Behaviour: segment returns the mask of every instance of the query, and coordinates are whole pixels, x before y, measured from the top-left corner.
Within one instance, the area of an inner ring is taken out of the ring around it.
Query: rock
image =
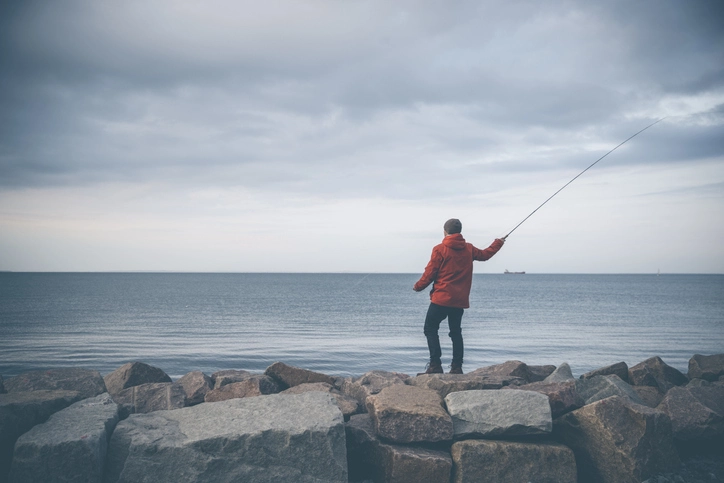
[[[258,374],[252,374],[247,376],[244,380],[227,384],[208,392],[205,397],[205,402],[214,402],[238,398],[245,398],[278,393],[280,388],[278,383],[269,376]]]
[[[378,394],[369,396],[366,403],[368,411],[372,418],[375,429],[377,435],[392,442],[402,443],[447,441],[453,438],[453,424],[449,414],[442,408],[442,400],[437,392],[427,389],[405,385],[392,385],[385,388]]]
[[[118,407],[109,394],[105,393],[99,396],[82,400],[50,416],[47,422],[35,426],[16,441],[9,481],[16,483],[85,481],[90,482],[101,482],[104,469],[109,439],[119,419]]]
[[[699,387],[675,387],[668,391],[657,408],[663,411],[671,417],[674,437],[680,442],[704,441],[724,437],[724,387],[718,386],[703,386]]]
[[[155,411],[177,409],[185,407],[186,394],[183,390],[182,386],[168,382],[169,383],[150,383],[130,387],[113,396],[114,401],[120,406],[120,415],[121,419],[125,419],[128,415],[136,413],[147,413]]]
[[[14,445],[18,437],[30,430],[33,426],[45,422],[52,414],[65,408],[82,398],[77,391],[55,390],[38,390],[32,391],[0,394],[0,481],[4,481],[10,469]]]
[[[687,385],[688,378],[676,369],[666,364],[660,357],[656,356],[648,359],[634,366],[629,369],[629,381],[632,385],[657,387],[663,395],[670,389],[675,386]]]
[[[225,385],[246,380],[253,373],[243,370],[223,370],[215,372],[211,375],[212,387],[214,389],[218,389]]]
[[[688,377],[691,379],[695,378],[704,379],[711,382],[716,381],[724,375],[724,354],[720,354],[708,356],[696,354],[689,360],[688,369]]]
[[[459,438],[473,437],[494,438],[504,438],[530,435],[549,434],[552,430],[552,419],[549,401],[547,396],[537,392],[520,390],[508,391],[474,390],[448,394],[445,399],[448,411],[453,421],[454,437]]]
[[[625,362],[620,362],[597,369],[584,374],[579,377],[582,379],[588,379],[595,376],[612,375],[616,375],[620,378],[625,382],[629,383],[628,374],[629,369],[628,366]]]
[[[645,404],[631,386],[623,381],[617,375],[609,375],[607,376],[594,376],[588,379],[580,379],[576,381],[577,390],[585,405],[610,397],[615,395],[625,397],[637,404]]]
[[[409,375],[400,373],[375,370],[366,373],[359,377],[346,378],[342,383],[341,388],[341,392],[346,395],[356,399],[364,406],[367,396],[377,394],[383,389],[391,385],[399,384],[404,385],[409,379]]]
[[[273,395],[203,404],[177,410],[133,415],[118,424],[111,438],[105,483],[126,482],[176,481],[184,483],[218,481],[322,483],[327,482],[347,483],[347,468],[344,425],[342,415],[331,395],[317,392],[295,395]]]
[[[508,386],[503,389],[517,389],[538,392],[547,396],[549,401],[552,415],[554,419],[564,414],[584,406],[584,401],[578,393],[575,380],[568,380],[564,382],[553,383],[537,382],[521,386]]]
[[[556,370],[556,366],[552,365],[544,365],[540,366],[532,365],[527,365],[528,369],[529,379],[530,382],[538,382],[542,381],[552,373]]]
[[[673,443],[671,420],[665,413],[642,405],[632,403],[623,397],[613,396],[588,405],[565,415],[555,421],[554,432],[576,455],[579,481],[591,482],[616,483],[640,482],[659,472],[671,471],[679,466],[679,458]],[[616,376],[594,376],[598,377],[618,377]]]
[[[553,383],[569,381],[574,379],[571,369],[568,363],[565,362],[558,366],[555,371],[545,378],[543,382],[548,383]]]
[[[325,382],[334,386],[335,382],[335,378],[327,375],[305,369],[287,365],[281,362],[276,362],[267,368],[264,374],[273,378],[280,384],[281,389],[285,389],[291,387],[306,383]]]
[[[204,402],[206,394],[212,389],[213,385],[212,378],[200,371],[194,371],[185,375],[176,381],[175,384],[181,386],[186,396],[186,406],[192,406]]]
[[[446,452],[416,447],[393,445],[382,443],[375,434],[370,414],[353,415],[346,426],[349,474],[351,482],[367,478],[378,481],[401,483],[439,482],[446,483],[450,481],[452,462],[450,455]]]
[[[527,383],[532,382],[533,377],[527,365],[520,361],[516,361],[507,361],[501,364],[489,366],[477,369],[471,373],[478,374],[484,374],[498,376],[509,376],[523,379]]]
[[[572,450],[563,445],[555,443],[527,443],[502,441],[467,440],[454,443],[451,449],[454,468],[453,483],[516,483],[525,482],[548,483],[577,483],[576,462]]]
[[[282,394],[300,394],[306,392],[318,391],[325,392],[333,395],[344,417],[345,421],[349,420],[351,416],[360,412],[361,408],[360,402],[351,397],[344,395],[338,390],[328,383],[306,383],[288,389],[282,392]]]
[[[103,379],[98,371],[78,368],[61,368],[26,372],[5,381],[6,392],[14,392],[44,390],[65,390],[79,392],[82,398],[90,398],[106,392],[106,387]]]
[[[663,396],[658,389],[650,386],[633,386],[632,388],[640,398],[643,404],[651,408],[655,408],[659,405],[663,398]]]
[[[497,375],[490,375],[482,373],[471,372],[471,373],[459,375],[455,374],[439,374],[423,375],[417,376],[408,380],[408,384],[413,386],[426,388],[436,391],[443,398],[453,392],[473,390],[479,390],[500,389],[507,386],[514,386],[524,384],[525,380],[517,377]]]
[[[141,362],[132,362],[123,365],[114,371],[106,375],[104,379],[107,390],[113,397],[125,389],[143,384],[154,383],[172,382],[171,378],[162,370]]]

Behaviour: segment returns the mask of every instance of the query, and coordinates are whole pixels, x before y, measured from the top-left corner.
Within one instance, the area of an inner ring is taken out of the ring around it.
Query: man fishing
[[[449,374],[462,374],[463,354],[463,339],[461,329],[461,323],[464,309],[469,307],[469,296],[471,288],[473,272],[473,261],[486,261],[497,253],[504,244],[504,239],[497,239],[487,248],[482,250],[465,241],[461,233],[462,225],[459,219],[450,219],[444,225],[444,238],[441,244],[434,247],[429,261],[422,276],[412,288],[418,293],[432,283],[433,285],[430,295],[431,302],[427,312],[424,327],[424,333],[427,339],[430,357],[425,374],[444,373],[441,362],[441,349],[438,334],[440,323],[447,317],[449,328],[449,335],[452,341],[452,361]]]

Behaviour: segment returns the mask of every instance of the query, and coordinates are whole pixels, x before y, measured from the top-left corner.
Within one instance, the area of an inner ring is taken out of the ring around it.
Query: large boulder
[[[345,421],[348,421],[352,415],[359,413],[361,410],[361,405],[358,400],[343,394],[337,389],[328,383],[318,382],[320,383],[307,383],[292,387],[281,392],[283,394],[300,394],[306,392],[319,391],[328,393],[333,395],[344,417]]]
[[[716,381],[724,375],[724,354],[720,354],[707,356],[698,354],[696,354],[689,360],[688,369],[688,377],[691,379],[703,379],[711,382]]]
[[[577,390],[585,405],[613,396],[619,396],[624,397],[637,404],[645,404],[630,385],[625,382],[615,375],[608,375],[606,376],[596,376],[586,379],[580,379],[576,381]]]
[[[449,483],[452,466],[452,461],[449,453],[442,451],[410,446],[402,446],[383,443],[376,435],[371,416],[367,414],[353,415],[346,426],[348,462],[350,481],[357,481],[365,479],[382,482],[407,483]]]
[[[453,436],[453,424],[449,414],[445,410],[442,405],[442,399],[437,392],[427,389],[405,385],[391,385],[384,389],[376,395],[369,396],[366,403],[368,411],[372,418],[375,429],[377,435],[391,442],[404,443],[434,442],[451,440]]]
[[[409,375],[401,373],[375,370],[366,373],[358,377],[352,377],[344,379],[340,388],[343,394],[354,398],[364,405],[368,396],[377,394],[383,389],[391,385],[403,385],[410,379]]]
[[[504,438],[533,435],[547,434],[552,431],[552,419],[549,401],[547,396],[538,392],[517,390],[510,391],[473,390],[447,394],[445,401],[446,405],[453,422],[454,436],[458,438],[480,437],[487,438]]]
[[[573,452],[565,445],[554,443],[529,443],[502,441],[467,440],[454,443],[451,449],[454,468],[453,483],[516,483],[525,482],[548,483],[577,483],[576,461]]]
[[[668,391],[657,408],[663,411],[671,417],[674,436],[680,442],[704,442],[717,439],[724,438],[724,387],[718,386],[701,386],[699,387],[675,387]]]
[[[564,414],[583,406],[584,402],[577,390],[577,386],[575,380],[569,380],[562,382],[550,383],[542,382],[536,382],[520,386],[508,386],[503,389],[514,389],[532,391],[538,392],[547,396],[549,401],[552,415],[554,419]]]
[[[480,368],[471,372],[475,374],[483,374],[495,376],[508,376],[523,379],[526,383],[535,381],[532,379],[537,379],[526,364],[520,361],[511,360],[500,364]]]
[[[632,388],[639,397],[644,405],[652,408],[656,408],[660,403],[663,399],[664,395],[660,393],[658,389],[650,386],[632,386]]]
[[[663,473],[678,468],[679,458],[673,442],[671,420],[665,413],[642,405],[632,403],[625,398],[617,396],[595,402],[563,416],[555,421],[553,433],[575,452],[580,481],[607,483],[638,483],[657,473]]]
[[[246,380],[253,373],[243,370],[223,370],[215,372],[211,376],[211,385],[213,389],[218,389],[225,385]]]
[[[130,362],[123,365],[114,371],[108,374],[104,378],[105,384],[108,392],[113,396],[130,387],[151,383],[157,383],[172,382],[171,378],[161,369],[149,365],[141,362]]]
[[[6,392],[14,392],[44,390],[65,390],[78,392],[82,398],[90,398],[106,392],[106,387],[103,379],[98,371],[78,368],[57,368],[59,369],[42,370],[26,372],[5,381]]]
[[[212,389],[213,385],[212,378],[200,371],[195,371],[188,373],[176,381],[175,384],[181,386],[186,396],[186,406],[192,406],[203,402],[207,393]]]
[[[529,382],[538,382],[542,381],[556,370],[556,366],[552,365],[527,365],[529,378]]]
[[[280,388],[284,389],[306,383],[325,382],[331,385],[335,385],[335,378],[324,374],[297,367],[291,366],[281,362],[275,362],[265,370],[264,374],[273,378],[280,384]]]
[[[205,397],[205,402],[216,402],[231,399],[253,397],[278,393],[280,388],[278,383],[269,376],[258,374],[250,374],[239,382],[234,382],[227,384],[221,386],[208,392]]]
[[[123,420],[129,415],[136,413],[147,413],[155,411],[177,409],[185,407],[186,394],[183,390],[182,386],[176,384],[170,383],[150,383],[130,387],[113,396],[114,401],[120,406],[120,415]]]
[[[4,481],[10,469],[14,444],[19,437],[36,425],[44,422],[54,413],[61,410],[83,398],[77,391],[55,390],[38,390],[32,391],[0,394],[0,481]]]
[[[95,397],[82,400],[50,416],[47,422],[37,425],[18,439],[15,445],[10,477],[12,483],[59,482],[81,481],[88,482],[101,482],[104,469],[109,439],[119,419],[118,407],[109,394],[105,393]]]
[[[630,368],[629,369],[629,381],[631,385],[640,386],[648,386],[657,387],[663,395],[670,389],[675,386],[687,385],[688,378],[678,370],[668,365],[659,357],[656,356],[648,359]]]
[[[500,389],[507,386],[517,386],[525,383],[527,381],[519,377],[500,375],[492,375],[479,372],[473,372],[466,374],[426,374],[414,377],[408,380],[409,385],[430,389],[436,391],[443,398],[453,392],[473,390],[481,390]]]
[[[346,483],[348,478],[343,417],[331,395],[317,392],[295,395],[273,395],[203,404],[177,410],[133,415],[118,424],[111,438],[105,482],[176,482],[241,481],[253,483],[291,482],[308,483],[335,482]]]
[[[548,376],[542,382],[549,383],[553,383],[564,382],[569,381],[574,379],[569,363],[564,362],[559,366]]]
[[[603,367],[586,373],[580,376],[581,379],[588,379],[595,376],[616,375],[620,378],[625,382],[629,383],[628,374],[629,369],[628,366],[625,362],[619,362],[614,364]]]

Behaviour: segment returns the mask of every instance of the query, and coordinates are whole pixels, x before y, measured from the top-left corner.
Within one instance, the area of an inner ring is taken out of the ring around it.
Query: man
[[[488,248],[481,250],[466,242],[461,233],[462,225],[459,219],[450,219],[444,225],[444,238],[441,244],[434,247],[431,258],[421,278],[415,283],[413,290],[420,292],[432,283],[433,287],[430,293],[431,302],[425,320],[424,330],[430,354],[430,361],[424,374],[443,373],[441,361],[441,349],[438,334],[440,323],[447,317],[453,348],[453,353],[450,374],[462,374],[463,354],[463,341],[461,329],[461,322],[464,309],[469,307],[469,297],[473,273],[473,261],[486,261],[497,253],[504,244],[504,239],[496,239]]]

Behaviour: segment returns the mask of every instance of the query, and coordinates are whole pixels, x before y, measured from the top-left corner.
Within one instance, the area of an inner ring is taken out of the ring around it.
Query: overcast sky
[[[662,117],[666,119],[628,142],[585,173],[515,231],[497,257],[476,267],[477,274],[521,270],[536,273],[724,273],[724,2],[718,1],[385,1],[5,1],[0,15],[0,271],[96,271],[141,270],[261,272],[422,272],[448,218],[461,218],[465,239],[482,248],[509,231],[560,187],[620,142]]]

